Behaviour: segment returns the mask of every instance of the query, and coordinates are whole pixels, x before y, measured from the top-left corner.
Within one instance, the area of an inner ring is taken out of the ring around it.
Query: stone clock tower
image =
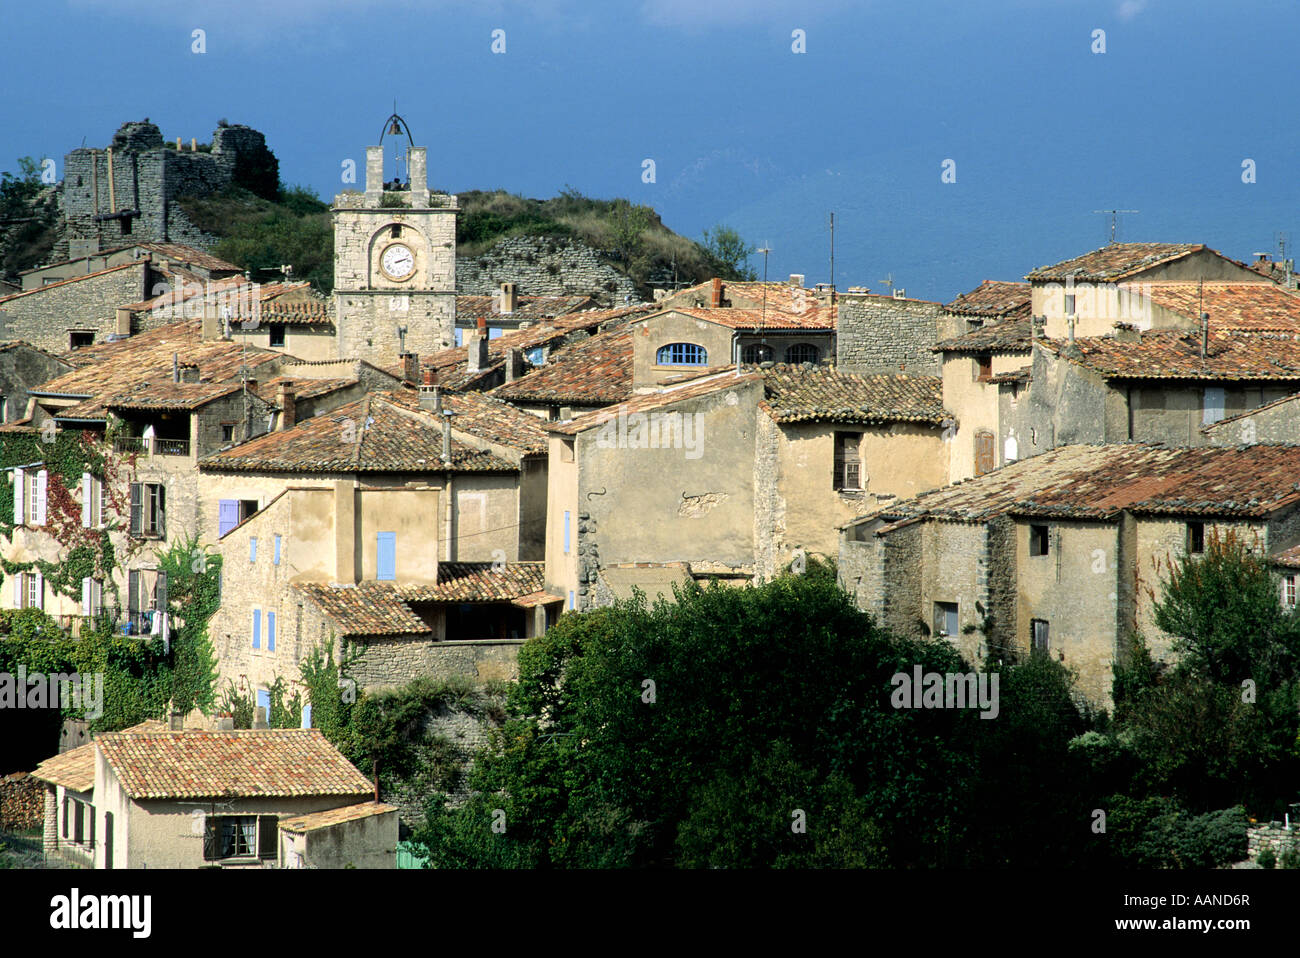
[[[335,251],[335,304],[337,357],[360,358],[382,366],[397,365],[403,351],[427,355],[454,344],[455,312],[456,196],[430,193],[427,185],[427,149],[410,145],[407,152],[408,183],[384,181],[383,146],[366,148],[366,192],[342,192],[335,197],[333,212]],[[394,115],[392,133],[406,124]]]

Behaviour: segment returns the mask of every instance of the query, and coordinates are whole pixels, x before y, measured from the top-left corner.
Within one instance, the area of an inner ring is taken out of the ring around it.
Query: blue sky
[[[341,164],[375,141],[394,101],[428,151],[432,184],[451,191],[498,188],[545,198],[568,184],[594,196],[622,196],[654,206],[669,226],[692,238],[719,222],[770,248],[769,277],[804,272],[810,283],[829,279],[827,216],[836,212],[836,283],[881,289],[888,274],[911,295],[944,301],[988,278],[1019,279],[1032,268],[1101,246],[1108,236],[1103,207],[1141,210],[1120,220],[1119,240],[1206,242],[1237,259],[1274,248],[1278,230],[1300,243],[1300,128],[1292,119],[1300,5],[1288,0],[1216,4],[1191,0],[998,0],[800,3],[783,0],[683,0],[476,2],[452,0],[230,0],[178,4],[172,0],[52,0],[5,4],[0,169],[15,170],[17,156],[55,156],[81,145],[104,147],[122,120],[150,117],[168,137],[208,139],[220,117],[264,130],[287,182],[306,184],[328,199],[340,188]],[[206,53],[191,52],[194,29],[205,30]],[[506,53],[490,51],[495,29],[505,30]],[[956,183],[941,183],[942,164],[955,161]],[[641,182],[646,158],[655,160],[656,182]],[[1241,182],[1245,159],[1254,160],[1256,183]],[[796,28],[806,34],[806,53],[791,51]],[[1091,52],[1098,29],[1105,31],[1105,53]]]

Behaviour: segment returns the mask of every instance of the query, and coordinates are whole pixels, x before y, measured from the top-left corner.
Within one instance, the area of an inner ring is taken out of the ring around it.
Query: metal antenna
[[[761,324],[765,329],[765,316],[767,296],[768,266],[768,256],[771,250],[765,243],[764,247],[760,248],[759,252],[763,253],[764,259],[763,286],[763,296],[761,316]]]
[[[1116,227],[1117,214],[1140,213],[1138,210],[1120,209],[1105,209],[1091,211],[1097,214],[1107,214],[1110,216],[1109,237],[1108,245],[1115,243]]]
[[[835,282],[834,277],[834,213],[832,210],[829,215],[830,247],[830,286],[833,291]]]
[[[886,288],[890,290],[891,294],[895,285],[892,278],[892,272],[889,272],[885,278],[880,281]]]

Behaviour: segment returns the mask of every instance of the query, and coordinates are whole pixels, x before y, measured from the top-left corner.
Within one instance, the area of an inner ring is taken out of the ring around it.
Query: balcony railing
[[[143,437],[133,436],[124,436],[120,435],[114,438],[114,450],[119,453],[144,453],[146,450]]]
[[[190,449],[190,441],[186,439],[170,439],[154,438],[154,455],[188,456]]]

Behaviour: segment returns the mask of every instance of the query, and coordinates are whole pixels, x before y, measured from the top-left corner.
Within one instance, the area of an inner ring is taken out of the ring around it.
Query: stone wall
[[[477,258],[456,257],[456,292],[463,295],[489,295],[498,290],[501,282],[515,282],[519,295],[592,295],[607,305],[621,305],[629,295],[634,303],[640,299],[632,280],[601,259],[599,251],[579,241],[566,238],[518,236],[503,239]]]
[[[114,136],[111,193],[108,152],[97,148],[80,148],[65,155],[62,197],[66,226],[53,254],[56,261],[128,242],[175,242],[210,250],[218,238],[199,230],[174,201],[181,196],[203,196],[229,188],[242,153],[250,155],[266,147],[264,134],[242,125],[221,127],[214,132],[210,153],[168,148],[158,127],[147,121],[125,123]],[[96,221],[96,216],[125,210],[138,210],[140,215],[130,219],[129,233],[124,231],[122,220]]]
[[[1293,827],[1289,831],[1283,823],[1274,823],[1247,826],[1247,860],[1254,862],[1265,847],[1271,847],[1279,861],[1286,850],[1300,849],[1300,832]]]
[[[65,352],[71,347],[70,330],[94,331],[95,343],[103,342],[106,335],[116,332],[116,308],[144,299],[155,275],[145,261],[30,291],[0,303],[0,341],[21,340],[56,354]]]
[[[358,659],[348,669],[348,673],[362,689],[399,686],[421,676],[444,678],[454,675],[467,676],[478,681],[513,680],[518,678],[517,650],[525,640],[491,640],[439,641],[430,635],[377,638],[350,644]]]
[[[930,351],[940,337],[943,309],[939,303],[867,294],[842,294],[839,301],[837,325],[837,364],[856,372],[877,373],[900,372],[912,375],[942,375],[941,355]]]
[[[0,831],[24,831],[42,828],[44,819],[44,785],[24,771],[0,778]]]
[[[69,364],[47,353],[17,345],[0,350],[0,403],[3,407],[2,421],[10,422],[24,417],[28,403],[28,391],[63,374],[72,368]]]

